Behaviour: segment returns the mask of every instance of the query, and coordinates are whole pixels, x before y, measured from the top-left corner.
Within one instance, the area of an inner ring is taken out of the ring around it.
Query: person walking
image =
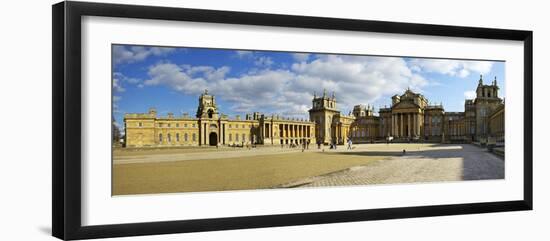
[[[348,145],[347,150],[352,150],[352,141],[350,137],[348,140]]]

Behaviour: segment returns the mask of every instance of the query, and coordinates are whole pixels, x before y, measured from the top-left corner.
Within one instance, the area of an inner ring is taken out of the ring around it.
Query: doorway
[[[218,142],[217,133],[213,132],[212,131],[209,135],[209,142],[210,146],[217,146]]]

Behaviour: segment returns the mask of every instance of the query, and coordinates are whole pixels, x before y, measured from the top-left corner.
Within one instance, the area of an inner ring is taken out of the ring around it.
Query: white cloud
[[[301,62],[307,61],[310,55],[311,54],[305,53],[293,53],[292,56],[296,61]]]
[[[121,113],[120,109],[119,108],[118,103],[122,98],[121,96],[113,95],[112,104],[113,113]]]
[[[476,97],[476,91],[472,90],[468,91],[465,91],[464,93],[464,97],[467,99],[475,99]]]
[[[243,51],[240,50],[236,51],[236,56],[240,58],[252,57],[254,52],[252,51]]]
[[[237,77],[226,77],[230,71],[229,67],[216,68],[209,66],[181,66],[171,63],[160,63],[150,67],[148,72],[150,79],[143,81],[144,85],[165,85],[183,93],[198,96],[206,89],[211,93],[229,102],[229,110],[240,113],[256,111],[261,111],[267,114],[271,113],[307,118],[307,110],[310,108],[314,90],[320,95],[324,89],[330,92],[335,91],[340,111],[346,113],[356,104],[372,103],[384,96],[401,93],[408,87],[414,90],[420,91],[422,87],[427,85],[428,81],[408,68],[407,63],[401,58],[375,57],[341,56],[330,55],[325,57],[318,58],[308,63],[304,62],[296,63],[291,66],[290,70],[265,68],[252,71]]]
[[[120,82],[121,82],[119,78],[113,78],[112,85],[113,83],[113,90],[117,92],[123,92],[126,90],[121,86]]]
[[[159,47],[150,47],[136,46],[132,46],[115,45],[113,48],[113,62],[116,64],[132,63],[141,61],[145,60],[148,56],[162,56],[175,51],[175,48]]]
[[[274,62],[273,61],[270,57],[261,56],[256,59],[254,63],[256,66],[263,67],[267,67],[271,66]]]
[[[372,103],[384,96],[401,93],[408,87],[416,91],[420,91],[422,87],[427,85],[428,81],[421,76],[412,72],[407,66],[406,62],[401,58],[361,56],[343,56],[329,55],[314,60],[309,63],[297,63],[292,66],[292,70],[299,74],[300,78],[296,81],[295,88],[304,91],[318,90],[318,94],[323,89],[336,92],[338,102],[342,111],[346,111],[356,104],[365,103]]]
[[[113,80],[112,82],[113,86],[113,90],[115,90],[117,92],[124,92],[125,90],[126,89],[122,86],[124,85],[123,83],[135,84],[139,84],[141,81],[140,79],[128,77],[123,74],[119,72],[114,72],[113,75]]]
[[[474,61],[458,60],[436,59],[413,59],[409,61],[409,65],[412,70],[416,72],[426,72],[437,73],[451,76],[455,77],[456,76],[463,78],[470,76],[470,74],[486,74],[490,72],[492,67],[493,63],[489,61]]]

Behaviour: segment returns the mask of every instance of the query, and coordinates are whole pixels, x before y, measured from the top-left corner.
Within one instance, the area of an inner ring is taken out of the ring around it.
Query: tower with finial
[[[334,92],[329,96],[326,89],[323,89],[323,95],[321,96],[314,95],[312,102],[312,107],[309,111],[310,116],[310,120],[316,123],[316,127],[315,131],[316,135],[316,139],[324,143],[331,143],[331,126],[335,116],[341,113],[337,110],[335,93]]]
[[[481,78],[483,78],[482,74],[480,74],[480,78],[478,82],[478,86],[484,85],[483,84],[483,79]]]
[[[492,83],[483,84],[481,77],[480,78],[479,83],[476,90],[476,97],[472,104],[469,104],[476,106],[473,108],[468,106],[468,108],[473,109],[475,108],[475,119],[476,127],[475,132],[477,138],[483,138],[487,136],[489,132],[488,124],[488,118],[490,114],[497,107],[502,103],[502,99],[499,96],[499,88],[497,83],[496,75]]]
[[[219,114],[217,108],[216,102],[214,96],[209,94],[207,89],[205,89],[203,94],[199,97],[199,104],[197,110],[196,117],[199,118],[217,119]]]
[[[491,84],[486,84],[488,85],[483,84],[482,75],[480,75],[480,77],[478,85],[476,91],[476,99],[479,98],[498,98],[498,92],[499,88],[497,85],[496,75],[495,78]]]

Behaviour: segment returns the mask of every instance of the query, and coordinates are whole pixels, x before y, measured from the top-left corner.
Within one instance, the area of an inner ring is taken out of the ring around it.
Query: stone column
[[[420,125],[421,127],[423,120],[422,122],[421,115],[420,113],[417,113],[417,134],[420,136],[422,136],[421,130]]]
[[[413,117],[413,133],[415,136],[419,134],[417,132],[417,128],[418,122],[417,113],[414,113],[412,117]]]
[[[209,145],[209,136],[208,125],[206,124],[204,124],[204,135],[205,145]]]
[[[293,134],[292,129],[292,124],[288,124],[288,131],[289,129],[288,137],[291,138],[292,138]]]
[[[394,114],[393,117],[394,115],[394,126],[393,130],[394,128],[393,136],[396,137],[398,136],[398,116],[399,118],[398,114]]]
[[[400,119],[399,128],[399,137],[403,137],[404,136],[403,125],[403,119],[404,115],[402,114],[400,114],[401,118],[398,119]]]
[[[336,127],[336,140],[337,144],[339,144],[341,137],[341,128],[339,123]]]
[[[407,120],[407,137],[410,137],[411,135],[411,118],[410,118],[411,116],[410,115],[412,114],[408,113],[406,114]]]
[[[396,136],[396,119],[395,114],[392,114],[392,119],[391,130],[391,134],[392,136]]]
[[[399,123],[398,120],[398,114],[394,114],[394,123],[395,121],[394,126],[394,137],[397,137],[399,133],[398,132]]]

